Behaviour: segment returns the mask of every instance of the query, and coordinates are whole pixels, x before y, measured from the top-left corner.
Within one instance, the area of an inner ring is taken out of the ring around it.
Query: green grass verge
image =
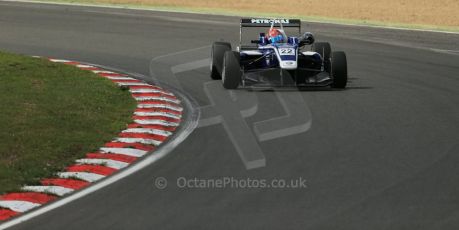
[[[335,18],[315,16],[291,15],[287,15],[269,12],[263,13],[240,10],[236,9],[234,10],[224,9],[206,8],[174,7],[159,5],[141,4],[143,3],[135,4],[119,4],[101,3],[96,0],[28,0],[30,1],[69,4],[80,4],[94,6],[101,6],[116,7],[132,9],[154,10],[175,12],[194,13],[200,13],[214,15],[234,16],[245,17],[258,17],[281,18],[298,18],[305,21],[314,22],[331,23],[347,25],[357,25],[366,26],[383,27],[418,30],[429,30],[443,32],[450,32],[459,33],[459,27],[451,26],[444,26],[402,23],[392,22],[384,22],[373,20],[365,20],[351,19]]]
[[[82,70],[72,66],[50,62],[44,59],[34,58],[0,52],[0,100],[1,104],[0,121],[0,194],[7,192],[16,191],[23,185],[37,184],[40,178],[49,177],[59,170],[62,170],[76,159],[83,157],[86,153],[96,150],[122,130],[131,119],[136,103],[127,90],[122,90],[109,80],[102,78],[91,72]]]

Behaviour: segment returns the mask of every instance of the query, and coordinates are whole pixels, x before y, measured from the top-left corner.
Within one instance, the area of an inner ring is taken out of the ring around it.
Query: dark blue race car
[[[232,51],[231,44],[226,42],[215,42],[212,46],[210,72],[211,78],[215,80],[221,79],[225,88],[234,89],[240,86],[262,87],[285,86],[330,86],[334,88],[345,88],[347,81],[347,64],[345,52],[339,51],[332,52],[330,44],[326,42],[314,42],[314,36],[308,32],[301,35],[301,21],[297,19],[241,19],[240,28],[240,42],[236,51]],[[247,27],[269,27],[268,33],[260,32],[257,40],[252,40],[250,45],[242,45],[243,31]],[[298,36],[287,36],[285,28],[291,28],[298,29]]]

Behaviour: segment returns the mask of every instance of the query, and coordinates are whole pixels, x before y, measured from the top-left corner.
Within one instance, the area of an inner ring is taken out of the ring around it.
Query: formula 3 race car
[[[309,87],[316,86],[338,88],[345,88],[347,83],[347,62],[345,53],[341,51],[332,51],[329,42],[314,42],[314,36],[308,32],[301,34],[301,21],[297,19],[241,19],[240,26],[240,41],[236,51],[232,50],[230,42],[213,42],[211,54],[210,75],[215,81],[221,78],[224,88],[229,89],[234,89],[240,86],[245,87],[253,87],[304,86]],[[249,45],[242,45],[243,31],[245,27],[264,27],[269,28],[268,34],[261,32],[256,40],[251,40]],[[298,29],[298,36],[287,36],[285,28]],[[309,51],[304,49],[310,47]]]

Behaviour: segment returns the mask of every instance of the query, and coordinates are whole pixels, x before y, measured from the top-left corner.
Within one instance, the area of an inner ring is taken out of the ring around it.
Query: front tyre
[[[226,42],[214,42],[212,46],[211,55],[210,71],[210,75],[211,79],[216,80],[217,80],[222,78],[221,74],[222,74],[223,61],[223,57],[226,51],[231,51],[231,44]]]
[[[222,79],[223,87],[227,89],[236,89],[239,85],[241,82],[242,76],[242,72],[240,66],[240,56],[239,52],[231,51],[227,51],[224,55],[223,62]]]
[[[331,86],[333,88],[345,88],[347,83],[347,61],[345,53],[341,51],[337,51],[332,53],[331,62],[331,72],[330,74],[333,80]]]
[[[331,48],[330,43],[326,42],[317,42],[312,45],[312,50],[315,52],[319,53],[322,57],[324,61],[325,61],[329,60],[331,53]]]

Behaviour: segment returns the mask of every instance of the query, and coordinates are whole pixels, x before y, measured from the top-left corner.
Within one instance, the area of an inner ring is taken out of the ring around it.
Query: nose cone
[[[297,69],[297,61],[281,61],[280,64],[280,68],[284,69],[289,70]]]

